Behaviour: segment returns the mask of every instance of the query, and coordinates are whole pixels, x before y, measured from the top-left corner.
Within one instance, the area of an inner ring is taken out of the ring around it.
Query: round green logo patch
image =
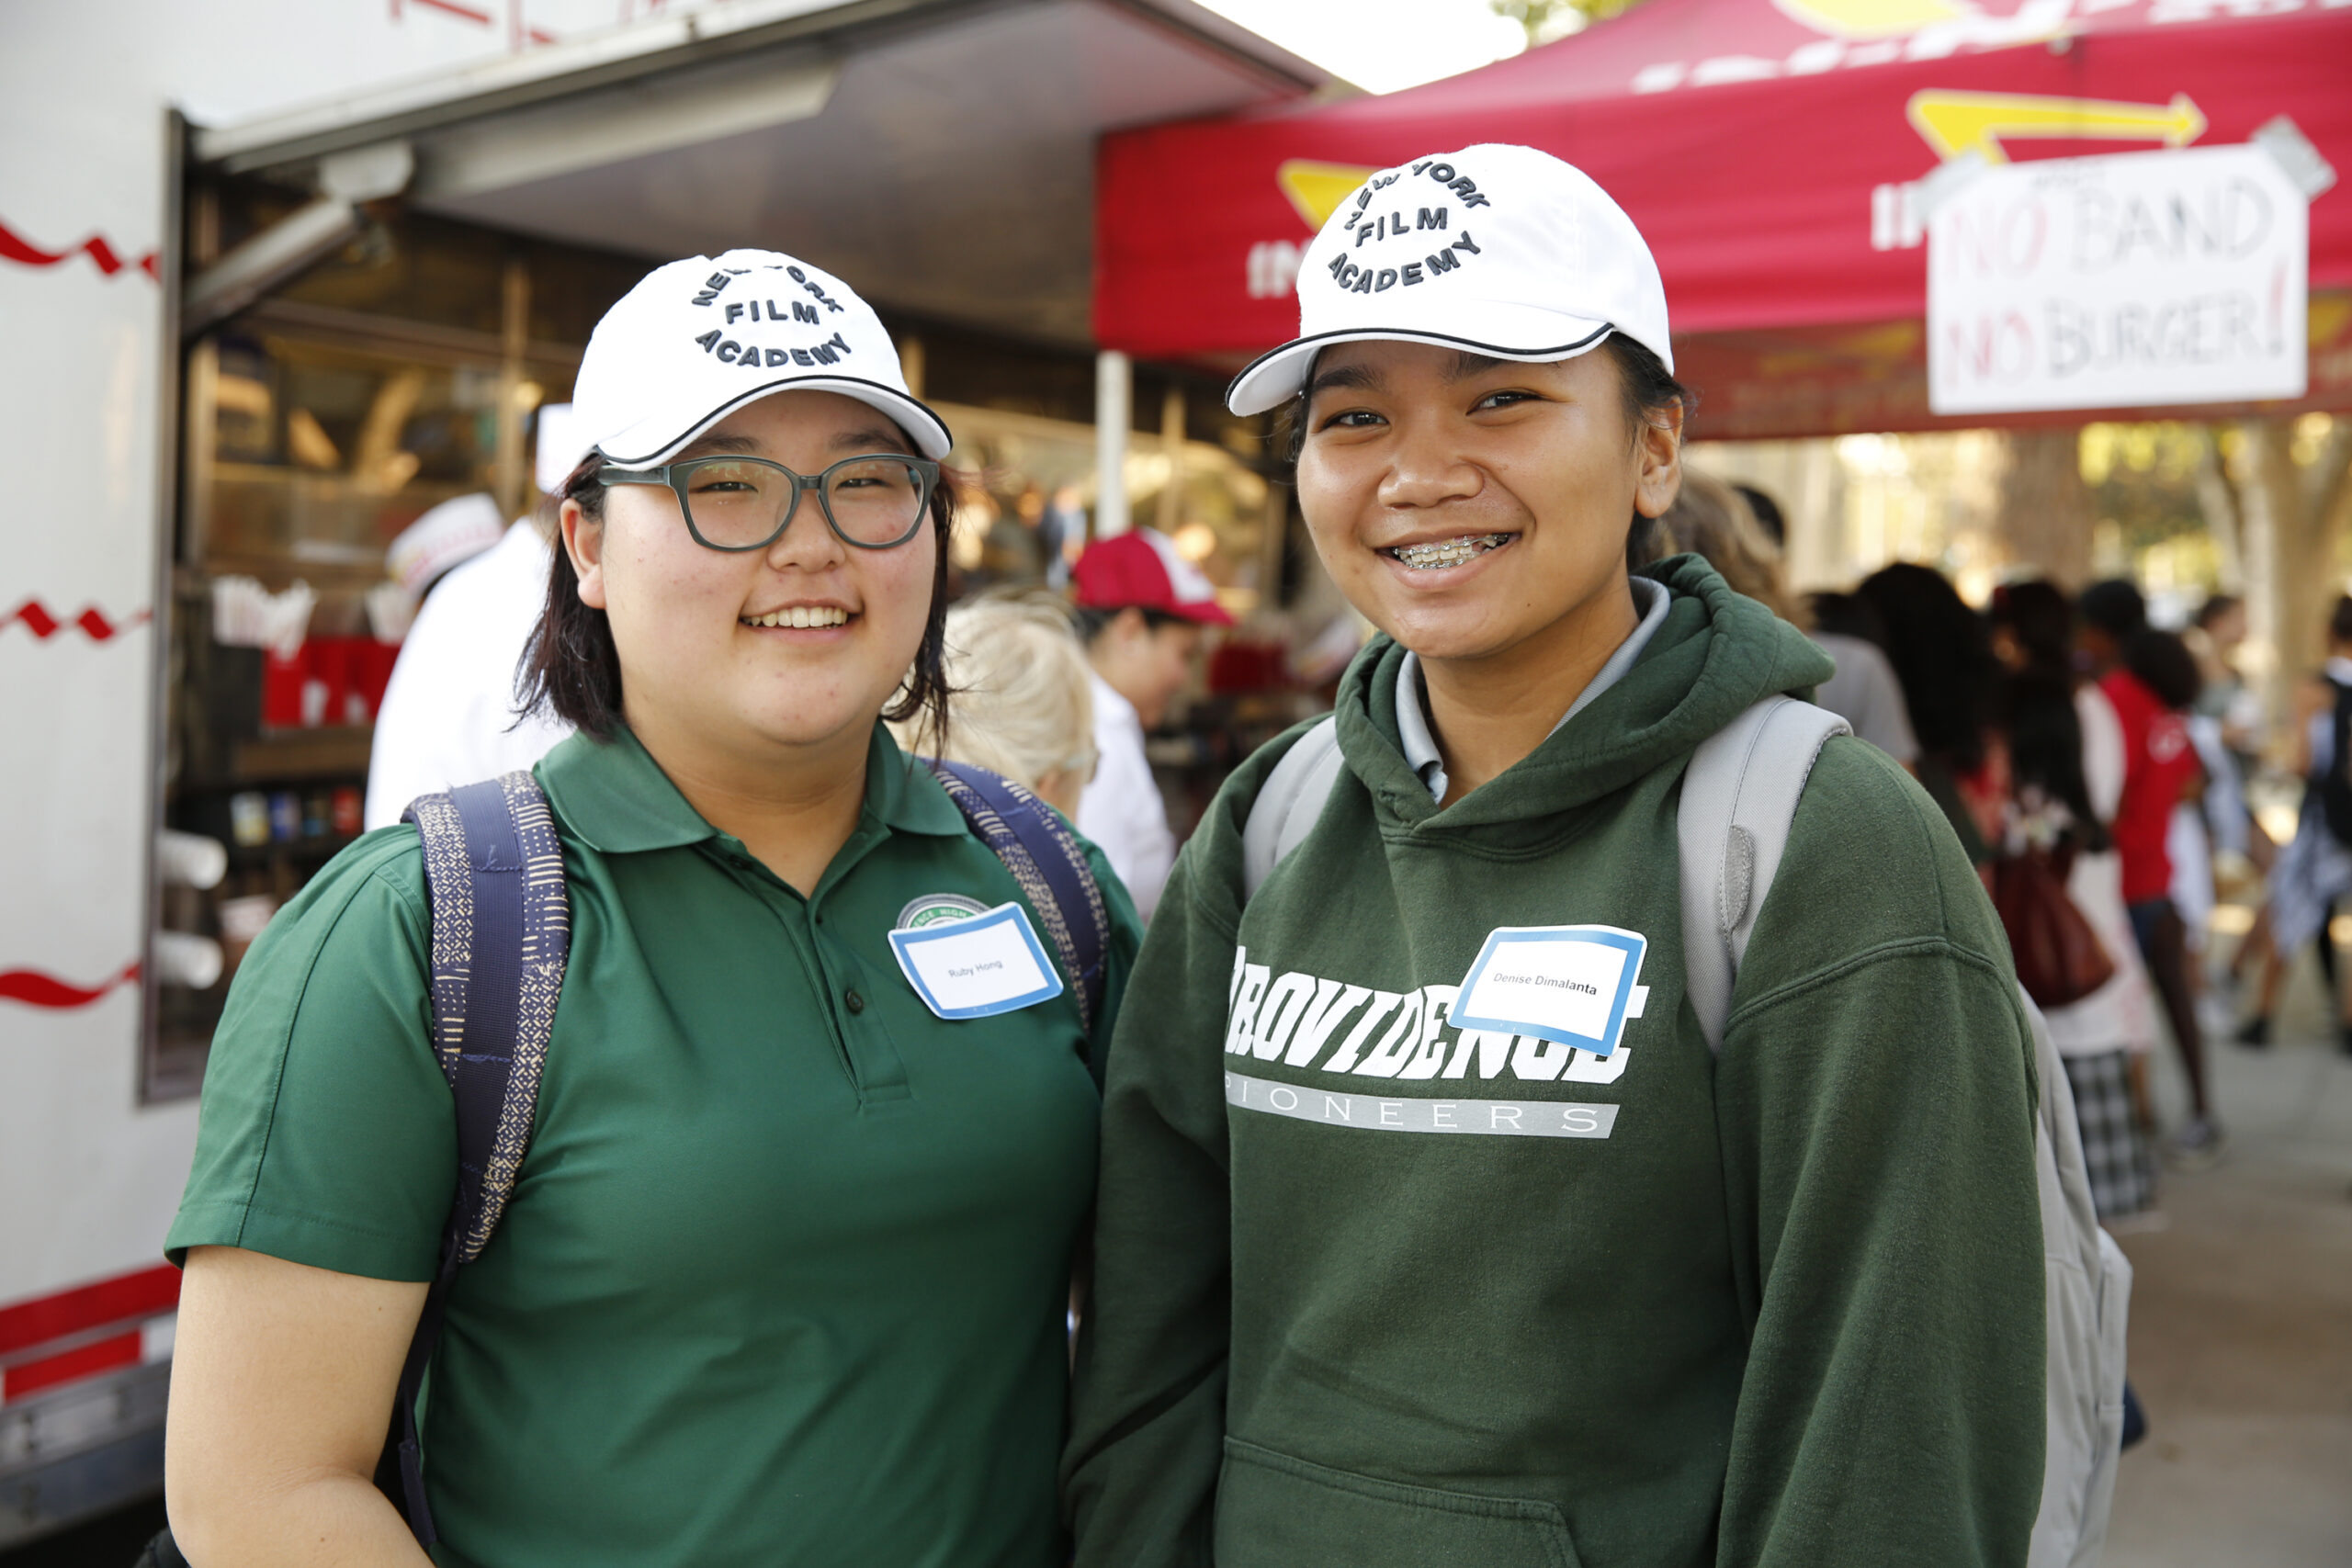
[[[933,924],[967,919],[986,913],[988,907],[967,897],[944,892],[922,895],[913,899],[901,910],[894,929],[904,931],[919,930]]]

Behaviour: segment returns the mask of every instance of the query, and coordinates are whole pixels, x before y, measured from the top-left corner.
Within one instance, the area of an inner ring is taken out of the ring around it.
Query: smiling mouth
[[[761,615],[739,617],[739,624],[760,628],[818,628],[842,626],[850,617],[848,611],[833,606],[796,606],[771,612]]]
[[[1380,551],[1408,567],[1418,570],[1444,570],[1461,566],[1484,554],[1511,542],[1518,536],[1509,533],[1498,533],[1390,547]]]

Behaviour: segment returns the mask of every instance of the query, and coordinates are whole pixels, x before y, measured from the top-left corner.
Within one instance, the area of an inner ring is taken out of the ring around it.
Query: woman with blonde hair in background
[[[1075,818],[1080,797],[1095,769],[1090,666],[1069,614],[1057,599],[1035,594],[981,598],[949,610],[945,624],[945,675],[951,694],[944,745],[928,712],[892,727],[897,739],[911,751],[983,767],[1030,790],[1067,818]]]
[[[1758,523],[1747,501],[1726,482],[1686,464],[1680,494],[1647,531],[1637,530],[1632,552],[1640,556],[1628,564],[1634,568],[1676,554],[1695,554],[1705,559],[1734,591],[1763,604],[1779,618],[1809,633],[1813,617],[1800,597],[1789,591],[1779,549]]]
[[[1682,488],[1674,503],[1645,535],[1636,531],[1634,565],[1683,552],[1702,557],[1737,592],[1764,604],[1781,619],[1799,628],[1836,661],[1836,672],[1815,691],[1817,705],[1847,719],[1854,733],[1910,769],[1919,751],[1900,686],[1883,651],[1867,639],[1818,630],[1810,605],[1788,585],[1781,551],[1740,491],[1709,474],[1685,466]]]

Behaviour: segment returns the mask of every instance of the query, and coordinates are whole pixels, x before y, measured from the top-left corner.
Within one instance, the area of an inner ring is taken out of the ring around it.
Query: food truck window
[[[172,576],[159,926],[151,947],[154,1000],[144,1034],[143,1097],[152,1101],[193,1094],[236,966],[268,919],[359,831],[374,715],[413,607],[387,575],[386,546],[434,504],[487,491],[510,517],[528,509],[536,411],[566,400],[588,328],[642,270],[638,263],[413,216],[378,225],[344,252],[191,344],[182,389],[182,473]],[[192,192],[189,254],[194,265],[267,220],[279,199],[266,190]]]

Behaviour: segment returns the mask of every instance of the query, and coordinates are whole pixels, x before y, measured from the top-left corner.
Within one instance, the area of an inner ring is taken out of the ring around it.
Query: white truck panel
[[[230,123],[402,79],[495,59],[559,37],[698,7],[650,0],[129,0],[107,7],[38,0],[0,10],[0,1548],[153,1488],[160,1480],[161,1380],[171,1340],[170,1277],[155,1272],[195,1143],[196,1101],[140,1106],[141,989],[131,972],[145,948],[156,704],[153,613],[168,489],[158,469],[176,446],[162,424],[175,402],[158,268],[141,265],[166,243],[165,113],[175,105],[196,124]]]

